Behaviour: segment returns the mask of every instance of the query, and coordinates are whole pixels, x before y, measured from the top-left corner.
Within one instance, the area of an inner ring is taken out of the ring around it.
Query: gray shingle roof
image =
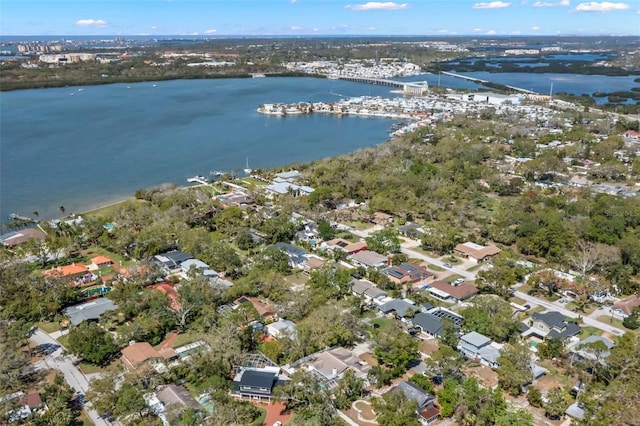
[[[100,298],[89,302],[69,307],[63,310],[63,313],[68,316],[70,321],[73,325],[77,325],[86,320],[93,321],[98,320],[105,312],[115,310],[119,307],[111,300],[107,298]]]
[[[395,389],[397,391],[401,391],[406,395],[407,399],[414,400],[418,403],[418,411],[420,411],[430,404],[428,404],[436,398],[431,395],[418,386],[412,383],[405,381],[398,383]]]
[[[479,348],[490,343],[491,339],[479,333],[473,331],[468,333],[461,337],[461,340],[477,348]]]
[[[386,314],[394,311],[398,315],[404,317],[408,311],[418,312],[419,308],[403,300],[399,299],[394,299],[385,303],[379,307],[379,310]]]
[[[423,332],[428,333],[434,335],[438,335],[442,329],[443,325],[440,319],[432,314],[428,313],[418,313],[411,321],[413,325],[422,328]]]

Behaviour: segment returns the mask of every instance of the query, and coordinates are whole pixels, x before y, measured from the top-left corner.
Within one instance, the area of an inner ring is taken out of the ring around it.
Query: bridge
[[[425,95],[428,91],[428,82],[424,81],[420,82],[405,82],[388,79],[384,79],[364,77],[357,77],[341,76],[337,78],[346,81],[392,87],[402,89],[404,94],[417,95]]]

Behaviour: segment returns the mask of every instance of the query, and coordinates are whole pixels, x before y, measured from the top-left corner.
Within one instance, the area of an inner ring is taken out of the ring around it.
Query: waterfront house
[[[97,278],[86,266],[80,263],[73,263],[73,264],[51,268],[51,269],[43,271],[43,276],[50,278],[59,278],[70,282],[74,285],[79,286],[90,283]]]
[[[502,251],[494,245],[484,246],[471,242],[466,242],[461,244],[455,245],[454,252],[463,256],[477,263],[483,262],[488,260],[492,257],[500,253]]]
[[[36,228],[26,228],[21,230],[12,232],[4,235],[0,236],[0,244],[1,244],[7,247],[12,247],[26,243],[31,240],[44,241],[46,236],[43,232]]]

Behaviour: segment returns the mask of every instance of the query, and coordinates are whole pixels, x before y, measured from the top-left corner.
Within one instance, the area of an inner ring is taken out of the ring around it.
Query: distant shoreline
[[[99,85],[122,84],[130,83],[131,84],[164,81],[187,80],[207,80],[252,78],[252,73],[239,73],[235,74],[213,75],[166,76],[158,76],[141,79],[101,79],[70,81],[8,81],[0,82],[0,92],[5,92],[23,90],[45,89]],[[266,78],[289,77],[298,77],[327,78],[322,75],[315,75],[296,72],[280,72],[282,73],[265,74]]]

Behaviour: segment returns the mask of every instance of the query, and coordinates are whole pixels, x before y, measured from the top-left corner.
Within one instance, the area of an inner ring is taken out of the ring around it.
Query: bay
[[[256,78],[250,79],[181,80],[132,84],[120,84],[4,92],[0,97],[0,222],[5,222],[10,212],[30,216],[37,210],[43,219],[60,216],[59,206],[64,206],[67,213],[80,212],[131,196],[136,190],[168,182],[186,186],[186,179],[194,175],[206,175],[215,170],[231,171],[244,169],[247,160],[253,169],[278,167],[343,154],[386,141],[392,121],[388,119],[332,116],[316,114],[282,118],[262,115],[255,110],[261,103],[339,100],[337,94],[348,96],[368,95],[394,97],[389,88],[341,81],[311,78]]]

